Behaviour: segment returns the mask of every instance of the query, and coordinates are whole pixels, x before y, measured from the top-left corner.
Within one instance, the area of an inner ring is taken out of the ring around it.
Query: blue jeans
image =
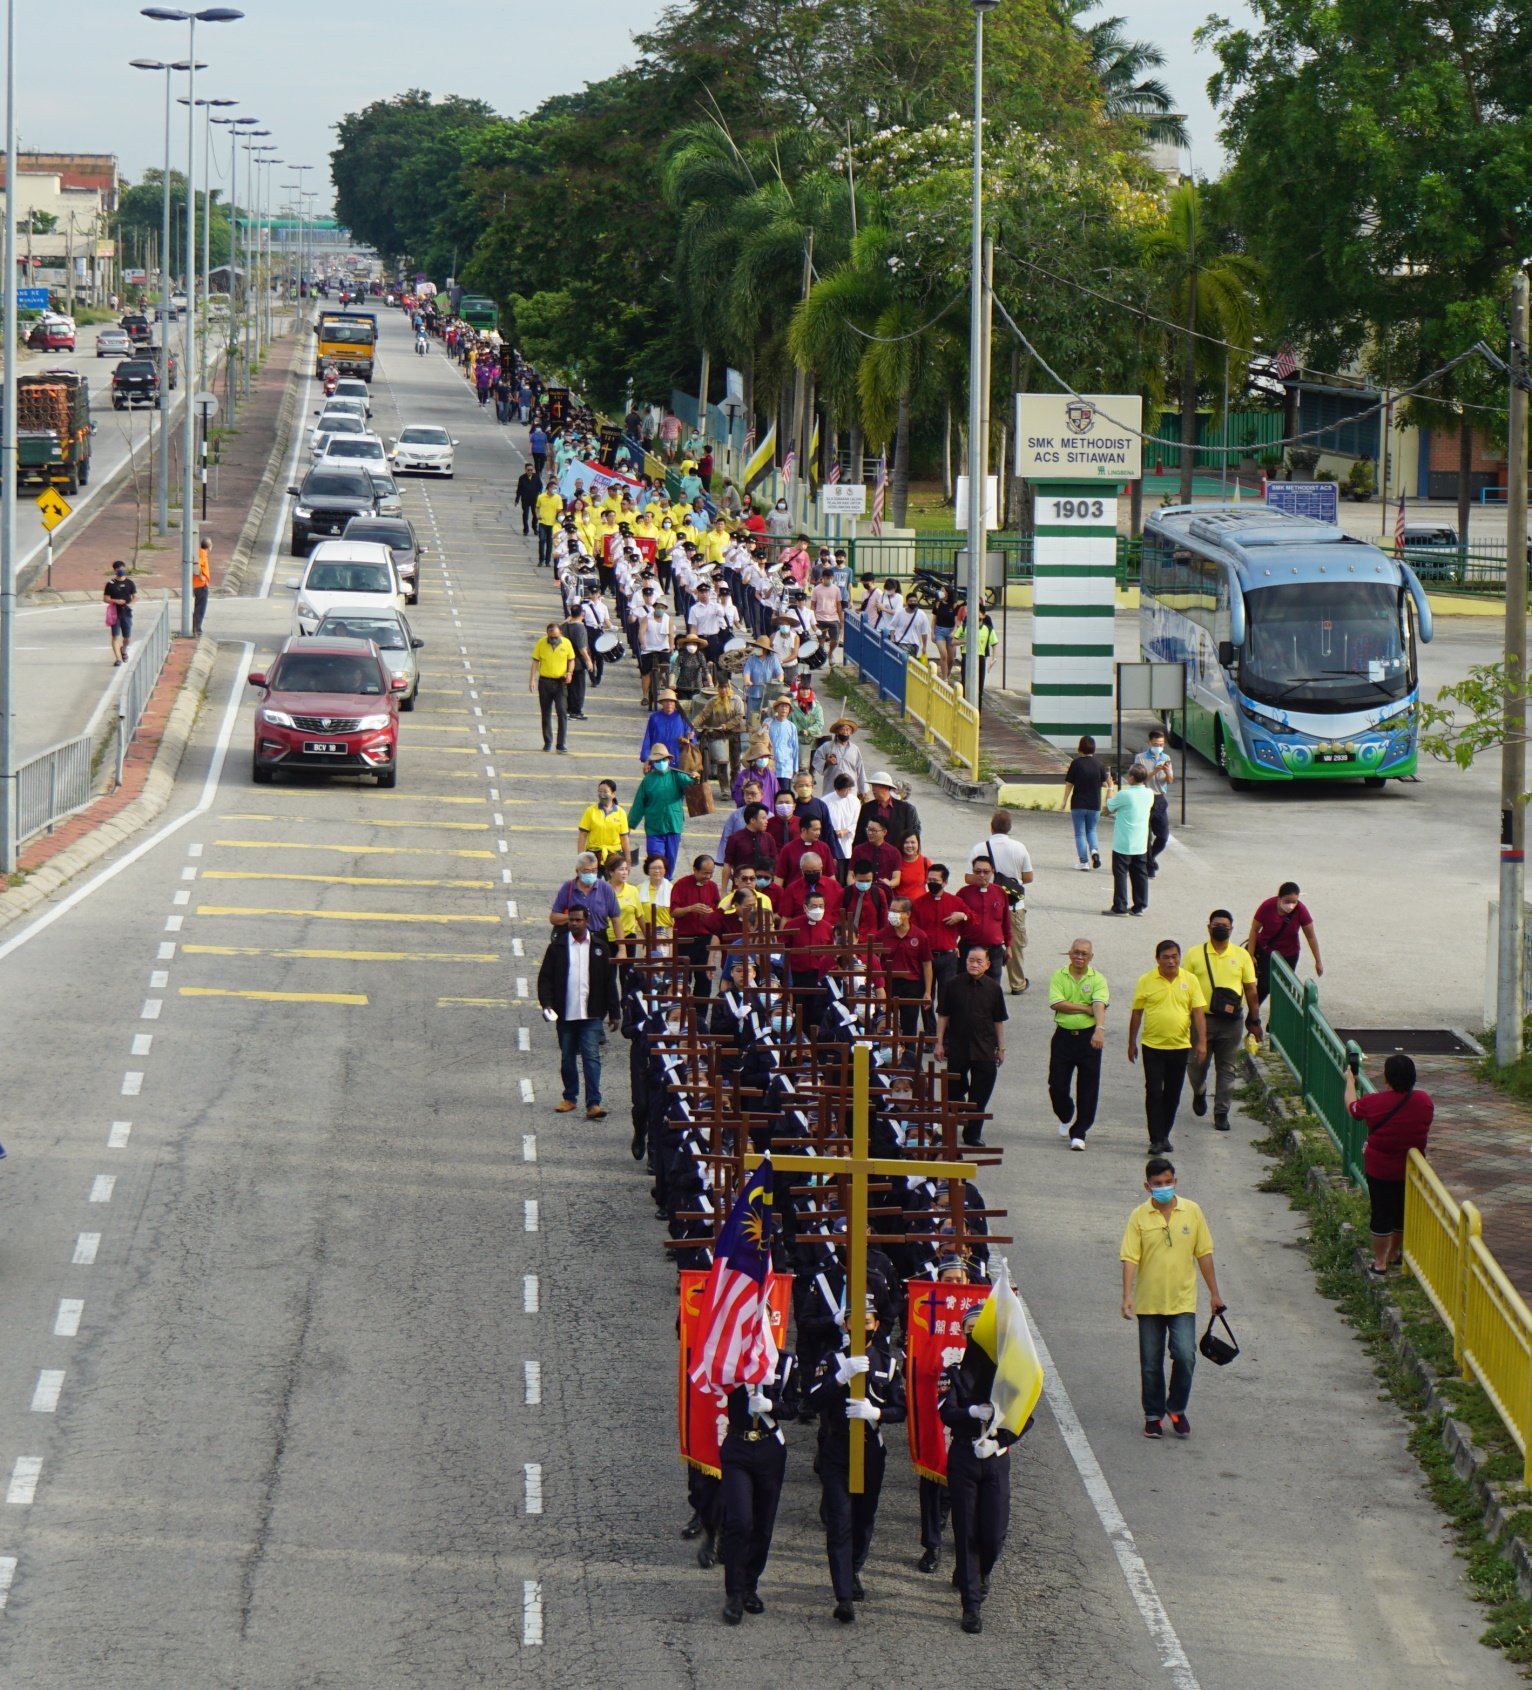
[[[646,855],[650,856],[658,854],[663,856],[666,864],[666,878],[672,878],[681,842],[681,834],[668,834],[646,833]]]
[[[1167,1413],[1176,1414],[1184,1412],[1189,1402],[1196,1359],[1196,1314],[1190,1312],[1174,1315],[1138,1315],[1138,1324],[1143,1414],[1146,1420],[1159,1420]],[[1168,1343],[1172,1364],[1168,1400],[1165,1379],[1165,1354]]]
[[[1097,833],[1101,811],[1072,808],[1070,812],[1073,824],[1074,837],[1078,860],[1082,864],[1090,862],[1089,853],[1099,852]]]
[[[574,1104],[579,1098],[579,1070],[583,1068],[587,1108],[601,1104],[601,1068],[600,1041],[602,1026],[600,1019],[592,1018],[580,1020],[561,1020],[557,1026],[561,1055],[561,1074],[564,1099]]]

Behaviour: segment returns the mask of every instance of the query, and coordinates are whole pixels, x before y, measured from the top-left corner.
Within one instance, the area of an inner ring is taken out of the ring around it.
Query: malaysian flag
[[[888,476],[886,460],[880,464],[873,499],[871,519],[871,535],[881,536],[882,521],[885,505]]]
[[[1394,540],[1396,553],[1401,553],[1405,550],[1406,532],[1406,496],[1402,491],[1399,498],[1394,533]]]
[[[699,1317],[691,1378],[695,1384],[726,1392],[738,1385],[762,1385],[774,1376],[779,1351],[771,1332],[767,1288],[770,1269],[769,1240],[772,1197],[772,1165],[768,1154],[761,1161],[740,1192],[719,1237]]]
[[[1272,365],[1272,372],[1278,380],[1286,381],[1297,373],[1299,366],[1290,341],[1284,341]]]

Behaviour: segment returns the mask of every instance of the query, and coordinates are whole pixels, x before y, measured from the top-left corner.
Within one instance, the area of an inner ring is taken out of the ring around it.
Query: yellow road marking
[[[492,860],[497,854],[487,849],[469,848],[384,846],[355,844],[326,844],[291,841],[253,841],[220,839],[213,843],[222,848],[263,850],[308,850],[347,854],[410,854],[453,857],[480,860]]]
[[[483,804],[485,800],[473,797],[451,796],[418,793],[384,792],[375,791],[372,796],[374,801],[432,803],[463,805]]]
[[[285,992],[281,991],[227,989],[223,988],[183,986],[179,988],[179,995],[187,997],[211,997],[294,1003],[318,1003],[349,1006],[368,1006],[371,1000],[364,994]]]
[[[268,957],[287,959],[398,962],[495,964],[501,960],[498,953],[420,952],[380,950],[349,950],[310,948],[269,948],[186,944],[181,947],[182,954],[193,954],[244,957]]]
[[[499,925],[501,917],[491,915],[458,915],[397,912],[355,911],[328,911],[275,907],[197,906],[196,914],[203,916],[259,916],[292,917],[321,920],[364,921],[389,921],[434,924],[465,923]]]
[[[492,887],[495,883],[488,879],[460,879],[322,875],[269,871],[203,870],[201,878],[227,880],[294,881],[327,884],[422,887],[429,888],[484,889]]]
[[[532,1000],[515,998],[438,997],[437,1007],[468,1007],[507,1008]]]
[[[490,824],[486,822],[446,821],[420,821],[396,820],[363,816],[359,818],[335,817],[336,821],[352,820],[359,824],[382,828],[435,828],[458,831],[489,831]],[[289,824],[298,823],[314,823],[322,825],[333,818],[275,814],[234,812],[221,814],[220,819],[235,821],[266,822]]]

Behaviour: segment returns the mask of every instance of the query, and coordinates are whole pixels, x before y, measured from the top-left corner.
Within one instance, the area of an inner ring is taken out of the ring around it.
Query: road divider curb
[[[169,714],[161,740],[142,792],[116,815],[105,820],[60,854],[27,876],[23,883],[0,893],[0,927],[10,924],[50,900],[65,885],[145,827],[167,808],[217,658],[218,643],[204,634]]]

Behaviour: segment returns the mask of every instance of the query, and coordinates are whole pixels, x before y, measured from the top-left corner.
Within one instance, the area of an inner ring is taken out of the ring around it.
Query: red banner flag
[[[961,1327],[963,1316],[968,1307],[982,1303],[989,1294],[990,1285],[909,1281],[907,1288],[906,1352],[907,1426],[912,1462],[919,1477],[946,1481],[948,1435],[938,1413],[938,1393],[943,1370],[961,1359],[965,1345]]]
[[[682,1459],[714,1477],[720,1476],[720,1427],[724,1420],[723,1405],[712,1388],[695,1384],[690,1377],[710,1272],[706,1270],[684,1270],[680,1276],[680,1300],[678,1394],[679,1449]],[[779,1349],[785,1348],[793,1278],[788,1274],[770,1273],[767,1292],[773,1334]]]

